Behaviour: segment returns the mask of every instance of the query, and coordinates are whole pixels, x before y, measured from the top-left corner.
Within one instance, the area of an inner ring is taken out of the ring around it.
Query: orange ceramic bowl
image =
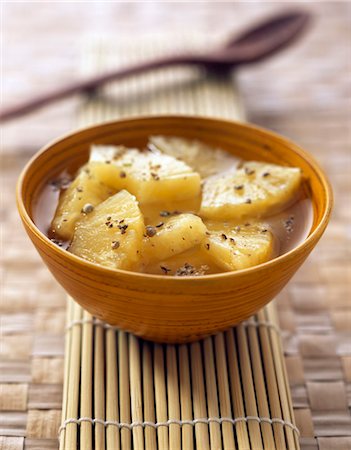
[[[215,119],[183,116],[162,116],[121,120],[83,129],[62,138],[48,145],[33,157],[22,172],[17,185],[17,199],[19,212],[27,232],[42,258],[54,276],[67,292],[85,309],[100,319],[147,339],[162,342],[188,342],[219,332],[244,320],[268,303],[284,286],[304,261],[324,232],[330,216],[332,204],[332,191],[326,176],[311,156],[291,142],[271,132],[250,125]],[[193,138],[221,147],[243,159],[259,160],[300,167],[307,181],[313,206],[314,214],[312,229],[307,239],[291,251],[259,266],[239,271],[196,277],[169,277],[109,269],[84,260],[58,247],[40,231],[33,220],[33,211],[44,185],[66,167],[78,167],[87,160],[90,144],[124,144],[128,146],[144,146],[149,136],[157,134],[171,135]]]

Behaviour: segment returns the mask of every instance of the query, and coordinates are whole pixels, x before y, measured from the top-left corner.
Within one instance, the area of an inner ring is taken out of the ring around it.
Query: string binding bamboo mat
[[[97,320],[68,298],[64,387],[61,426],[59,432],[61,450],[83,449],[133,450],[197,450],[265,449],[270,450],[299,449],[299,432],[295,424],[276,311],[273,302],[240,326],[199,342],[187,345],[163,345],[146,342]],[[130,79],[112,85],[96,96],[87,100],[80,113],[80,124],[84,125],[114,118],[145,114],[178,113],[198,114],[244,120],[240,97],[231,78],[213,78],[196,69],[176,69],[172,68]],[[160,54],[170,49],[197,48],[207,44],[203,36],[187,36],[176,40],[155,35],[137,43],[124,38],[112,46],[104,40],[96,39],[88,51],[84,66],[85,73],[102,70]]]

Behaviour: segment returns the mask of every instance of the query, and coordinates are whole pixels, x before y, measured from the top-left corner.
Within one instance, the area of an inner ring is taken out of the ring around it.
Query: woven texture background
[[[328,172],[334,187],[336,203],[333,219],[323,240],[308,261],[281,295],[278,304],[280,322],[283,332],[286,358],[297,424],[302,434],[302,449],[345,450],[351,448],[350,389],[351,375],[350,322],[350,234],[347,228],[350,218],[350,154],[350,110],[349,97],[350,49],[347,39],[347,28],[350,18],[347,4],[324,5],[318,4],[314,8],[318,16],[316,27],[306,41],[290,53],[239,77],[240,86],[251,121],[269,127],[289,136],[313,152]],[[9,145],[5,147],[2,156],[3,177],[2,194],[3,245],[2,250],[1,354],[0,379],[0,449],[48,449],[57,447],[56,437],[61,418],[65,316],[65,295],[52,279],[24,235],[14,207],[14,184],[20,169],[27,160],[31,149],[18,124],[16,128],[17,136],[11,131],[6,135]],[[31,143],[39,142],[34,131]],[[297,60],[301,63],[296,73]]]

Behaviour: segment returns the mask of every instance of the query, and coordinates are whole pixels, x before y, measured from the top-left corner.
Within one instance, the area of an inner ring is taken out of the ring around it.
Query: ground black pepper
[[[151,226],[146,226],[146,234],[148,237],[152,237],[156,235],[157,232],[155,227]]]
[[[172,270],[166,267],[161,265],[160,267],[167,276],[168,272],[172,272],[170,271]]]
[[[119,248],[120,246],[120,242],[118,241],[112,241],[112,249],[114,249],[114,250]]]
[[[91,213],[94,209],[94,206],[92,204],[88,203],[84,205],[82,209],[82,213],[87,214]]]

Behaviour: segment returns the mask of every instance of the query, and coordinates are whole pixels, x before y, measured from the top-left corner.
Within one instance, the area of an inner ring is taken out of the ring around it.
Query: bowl
[[[226,329],[246,319],[265,305],[284,287],[315,246],[326,228],[332,208],[332,191],[326,176],[313,158],[295,144],[272,132],[251,125],[216,119],[185,116],[154,116],[115,121],[82,129],[53,142],[46,146],[31,159],[20,176],[17,186],[17,205],[26,231],[43,260],[59,283],[82,307],[98,318],[141,337],[158,342],[181,343],[193,341]],[[220,147],[244,159],[259,160],[300,167],[304,172],[313,206],[313,222],[311,230],[306,240],[289,252],[256,267],[232,272],[195,277],[167,277],[106,268],[84,260],[57,246],[40,231],[33,220],[33,211],[45,184],[67,167],[78,167],[87,160],[90,144],[124,144],[128,146],[145,146],[148,136],[156,134],[172,135],[198,139]]]

